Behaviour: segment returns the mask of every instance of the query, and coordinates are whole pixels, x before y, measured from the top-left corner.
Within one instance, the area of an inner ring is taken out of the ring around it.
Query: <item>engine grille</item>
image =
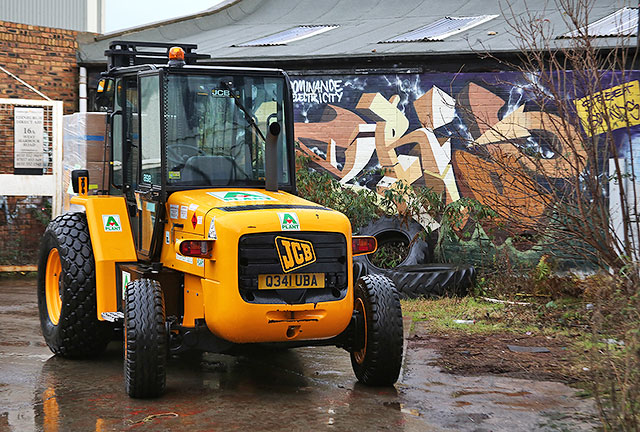
[[[241,237],[239,243],[238,261],[239,265],[238,274],[238,284],[241,295],[245,301],[252,303],[275,303],[290,304],[313,303],[324,301],[335,301],[345,297],[348,287],[347,248],[345,236],[341,233],[319,232],[306,232],[286,231],[271,233],[247,234]],[[277,236],[312,242],[316,261],[289,273],[325,273],[325,288],[305,289],[288,289],[258,290],[258,275],[265,274],[284,274],[275,242]]]

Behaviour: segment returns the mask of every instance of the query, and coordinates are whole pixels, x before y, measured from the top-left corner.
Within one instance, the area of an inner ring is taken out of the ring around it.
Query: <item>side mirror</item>
[[[97,93],[102,94],[112,94],[114,89],[114,80],[110,78],[101,78],[98,82],[97,89]]]
[[[268,191],[278,191],[278,171],[277,148],[277,143],[278,137],[281,131],[281,125],[276,121],[269,125],[265,145],[265,189]]]
[[[87,195],[88,193],[89,178],[89,174],[88,170],[72,170],[71,178],[72,186],[74,193],[78,193],[81,195]]]
[[[114,80],[105,78],[99,80],[96,90],[96,100],[95,98],[96,109],[103,111],[108,111],[113,109],[114,84]]]

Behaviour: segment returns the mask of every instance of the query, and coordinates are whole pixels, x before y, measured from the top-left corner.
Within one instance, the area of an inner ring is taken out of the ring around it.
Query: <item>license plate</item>
[[[325,280],[324,273],[300,273],[298,274],[273,274],[259,275],[258,285],[258,289],[296,289],[319,288],[324,288],[325,284]]]

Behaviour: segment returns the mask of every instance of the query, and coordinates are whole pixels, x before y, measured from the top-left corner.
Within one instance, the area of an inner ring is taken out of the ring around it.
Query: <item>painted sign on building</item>
[[[640,87],[639,83],[636,79],[635,81],[625,83],[579,99],[575,103],[577,112],[582,122],[584,130],[589,136],[601,134],[610,129],[613,130],[639,125],[640,123]]]
[[[44,145],[43,141],[44,133],[44,112],[43,108],[14,107],[14,168],[31,168],[42,169],[44,166]]]

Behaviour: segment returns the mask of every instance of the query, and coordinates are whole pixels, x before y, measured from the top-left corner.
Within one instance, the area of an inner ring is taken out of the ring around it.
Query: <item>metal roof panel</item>
[[[340,26],[334,25],[303,25],[292,28],[264,37],[233,45],[238,47],[265,46],[285,45],[292,42],[304,39],[338,28]]]
[[[579,37],[585,33],[592,37],[605,37],[628,36],[636,35],[638,26],[638,8],[625,7],[592,23],[587,26],[564,34],[560,38],[568,38]]]
[[[481,15],[483,16],[460,17],[444,17],[427,25],[388,39],[381,41],[381,43],[414,42],[427,41],[441,41],[448,37],[467,30],[497,17],[499,15]]]

